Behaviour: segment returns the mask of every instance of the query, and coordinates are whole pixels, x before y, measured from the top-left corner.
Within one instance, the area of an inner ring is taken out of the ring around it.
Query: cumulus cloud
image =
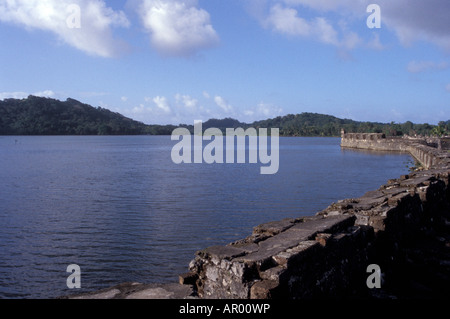
[[[381,9],[382,28],[386,27],[394,32],[402,44],[406,46],[413,44],[416,41],[426,41],[437,45],[450,53],[450,24],[448,18],[448,14],[450,11],[450,2],[447,0],[431,0],[427,1],[419,0],[377,0],[375,3],[379,5]],[[325,0],[282,0],[278,3],[283,3],[291,7],[305,7],[322,12],[332,12],[351,16],[360,19],[365,19],[367,16],[366,9],[369,4],[374,3],[372,0],[335,0],[331,1]],[[374,43],[379,47],[378,43]]]
[[[158,109],[167,114],[171,113],[171,109],[168,102],[166,97],[162,97],[158,96],[154,98],[153,101],[156,105]]]
[[[152,46],[164,56],[192,56],[200,50],[213,47],[218,44],[219,38],[210,21],[210,16],[208,12],[197,7],[197,0],[177,1],[179,0],[143,0],[139,7],[139,13],[144,27],[150,34]]]
[[[405,0],[391,1],[383,0],[379,3],[382,8],[383,17],[385,24],[394,29],[401,42],[405,45],[409,45],[418,40],[425,40],[436,44],[450,52],[450,25],[448,18],[448,14],[450,11],[450,2],[446,0],[431,0],[427,1],[413,0]]]
[[[219,106],[225,113],[229,113],[233,111],[233,107],[229,104],[226,101],[223,97],[219,96],[215,96],[214,100],[218,107]]]
[[[279,3],[276,3],[271,7],[268,15],[263,22],[264,26],[271,29],[276,32],[291,36],[296,36],[316,39],[322,43],[332,45],[342,49],[352,49],[358,45],[362,41],[357,34],[348,30],[343,26],[340,27],[340,33],[332,24],[329,20],[324,17],[318,16],[308,20],[300,16],[300,12],[296,9],[292,7],[287,7]]]
[[[249,109],[244,110],[243,113],[244,116],[248,122],[252,122],[256,120],[258,120],[277,117],[283,113],[283,109],[277,106],[270,104],[262,102],[260,102],[257,106]]]
[[[105,57],[112,57],[121,53],[125,46],[122,42],[114,39],[112,32],[112,27],[129,27],[129,22],[125,15],[122,11],[117,12],[107,6],[104,0],[16,0],[14,1],[1,1],[0,6],[0,21],[23,27],[30,30],[35,29],[43,30],[55,34],[60,41],[78,49],[91,55]]]
[[[374,3],[372,0],[260,0],[246,0],[248,11],[261,22],[263,26],[279,33],[287,35],[315,39],[323,43],[334,45],[340,50],[350,50],[357,47],[364,47],[377,50],[381,50],[385,48],[378,33],[370,32],[368,36],[360,31],[358,33],[338,27],[341,20],[352,22],[354,31],[364,27],[369,14],[367,10],[368,5]],[[409,46],[418,41],[423,41],[434,44],[450,53],[450,24],[447,16],[450,11],[450,0],[432,0],[428,1],[418,0],[379,0],[375,2],[381,8],[381,23],[382,29],[391,31],[395,34],[402,45]],[[358,29],[353,26],[359,23]]]
[[[289,5],[301,5],[309,7],[317,10],[324,11],[338,10],[345,9],[351,7],[355,9],[361,9],[361,8],[365,9],[368,5],[365,5],[365,0],[361,0],[357,1],[353,0],[331,0],[333,1],[327,0],[283,0],[281,1]],[[369,2],[372,3],[374,2]]]
[[[132,108],[122,110],[122,113],[135,119],[151,124],[159,123],[174,124],[176,125],[181,123],[186,124],[193,123],[194,120],[201,119],[206,120],[213,117],[213,112],[209,109],[204,107],[197,98],[195,98],[189,95],[177,93],[173,97],[157,96],[153,98],[147,97],[144,98],[142,103]]]
[[[158,122],[164,123],[165,122],[169,123],[173,114],[172,109],[167,98],[163,96],[157,96],[153,98],[147,97],[144,98],[144,102],[140,103],[136,106],[126,109],[119,111],[123,114],[137,120],[144,122],[148,124],[154,124]]]
[[[30,93],[22,92],[0,92],[0,100],[9,99],[7,98],[20,99],[24,99],[28,97],[30,95],[41,97],[46,97],[50,98],[55,96],[55,92],[54,92],[50,90],[44,90],[46,91],[41,91],[29,94]]]
[[[142,103],[135,107],[130,112],[134,115],[139,115],[147,113],[150,113],[154,110],[150,107],[147,107],[143,104]]]
[[[298,11],[292,8],[288,8],[284,7],[279,4],[277,4],[271,7],[269,15],[266,21],[266,23],[276,31],[280,33],[291,35],[306,36],[310,35],[311,31],[311,27],[309,23],[304,19],[298,16]]]
[[[275,105],[269,103],[261,102],[249,108],[242,108],[234,107],[224,98],[218,95],[205,97],[202,92],[198,98],[187,94],[182,94],[178,93],[171,97],[157,96],[153,98],[145,97],[142,102],[136,106],[118,111],[123,114],[132,118],[150,124],[161,123],[178,125],[179,124],[191,124],[196,120],[200,119],[204,121],[214,118],[222,118],[231,117],[249,123],[259,120],[276,117],[283,114],[283,109]]]
[[[196,110],[198,104],[198,100],[188,95],[175,94],[175,98],[178,105],[181,104],[183,107],[193,111],[194,110]]]

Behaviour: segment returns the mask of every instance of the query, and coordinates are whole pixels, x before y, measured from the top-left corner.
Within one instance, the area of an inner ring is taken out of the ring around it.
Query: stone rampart
[[[426,292],[426,296],[450,296],[449,288],[450,260],[449,249],[450,193],[449,184],[450,162],[449,153],[441,152],[415,140],[397,139],[387,139],[381,134],[346,134],[342,139],[342,146],[363,149],[408,152],[428,170],[415,172],[395,180],[391,180],[377,190],[369,192],[360,198],[339,201],[313,216],[272,222],[255,227],[252,234],[246,238],[227,245],[210,247],[198,252],[189,266],[191,272],[180,278],[189,278],[200,298],[235,298],[239,299],[284,298],[294,299],[301,298],[343,297],[347,296],[372,297],[383,292],[387,294],[419,295]],[[384,290],[369,290],[366,281],[368,276],[367,267],[372,264],[378,265],[382,269]],[[422,285],[424,292],[417,288],[413,285]]]
[[[386,138],[384,134],[378,134],[374,133],[370,134],[354,133],[348,133],[342,132],[341,137],[341,147],[346,148],[363,149],[370,150],[394,152],[403,152],[411,154],[417,161],[421,163],[423,167],[427,169],[438,165],[444,159],[441,159],[442,153],[440,149],[428,145],[426,139],[420,138],[398,137],[394,137]],[[447,155],[444,151],[444,157]]]
[[[359,198],[344,199],[335,203],[313,216],[271,222],[255,227],[248,237],[226,245],[209,247],[199,251],[189,265],[189,272],[179,276],[180,286],[169,284],[156,287],[139,284],[124,285],[77,298],[126,298],[136,296],[140,298],[268,299],[273,298],[299,299],[304,298],[389,298],[400,297],[450,298],[450,152],[431,148],[421,141],[402,139],[386,139],[382,134],[347,134],[342,136],[342,147],[388,151],[408,152],[426,168],[389,181],[377,190],[371,191]],[[368,265],[377,264],[381,270],[381,289],[367,286],[368,275]]]

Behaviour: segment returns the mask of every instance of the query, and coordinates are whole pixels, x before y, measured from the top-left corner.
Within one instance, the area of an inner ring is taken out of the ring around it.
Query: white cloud
[[[339,45],[338,34],[336,30],[333,27],[326,19],[321,17],[317,17],[312,24],[314,28],[315,32],[319,38],[321,42],[328,44],[337,45]]]
[[[143,0],[139,8],[139,12],[143,25],[150,34],[152,44],[157,51],[166,56],[189,56],[194,55],[197,51],[213,47],[218,43],[219,38],[210,21],[210,16],[208,12],[202,9],[197,8],[197,0],[182,1],[174,0]]]
[[[175,94],[175,106],[173,112],[173,121],[180,123],[193,123],[193,121],[197,119],[201,119],[205,121],[215,116],[211,109],[201,104],[198,99],[193,97],[189,95]]]
[[[253,107],[247,109],[234,107],[227,102],[225,98],[217,95],[211,99],[215,102],[213,106],[203,105],[199,99],[190,95],[177,93],[171,99],[164,96],[158,96],[154,98],[145,97],[143,102],[136,106],[118,111],[124,115],[148,124],[193,124],[194,120],[200,119],[204,121],[214,118],[222,118],[231,117],[249,123],[259,120],[276,117],[283,114],[283,109],[275,105],[269,103],[261,102]]]
[[[143,104],[139,104],[139,106],[134,107],[131,111],[131,113],[136,114],[143,114],[148,113],[153,111],[151,107],[145,107],[145,105]]]
[[[299,36],[312,39],[337,46],[339,50],[350,50],[361,45],[369,49],[382,50],[385,46],[380,39],[380,29],[370,34],[375,34],[371,39],[362,32],[353,32],[335,27],[338,23],[337,19],[348,21],[354,25],[358,22],[360,31],[364,27],[369,16],[367,9],[368,5],[374,3],[372,0],[246,0],[249,12],[261,22],[265,28],[270,28],[276,32],[292,36]],[[450,10],[450,0],[431,0],[427,1],[419,0],[377,0],[375,3],[379,5],[381,9],[381,23],[382,29],[394,32],[402,45],[409,46],[418,41],[423,41],[434,44],[450,54],[450,24],[448,18]]]
[[[419,40],[433,43],[444,49],[445,51],[450,52],[450,25],[448,18],[450,10],[450,2],[447,0],[430,0],[426,1],[420,0],[377,0],[375,3],[379,5],[381,9],[382,28],[385,28],[393,30],[402,44],[406,46],[410,45]],[[281,0],[284,4],[291,6],[301,6],[323,12],[333,12],[342,15],[348,14],[360,20],[365,20],[368,16],[366,9],[369,4],[374,3],[373,0],[361,0],[357,1],[351,0]]]
[[[270,104],[262,102],[260,102],[256,107],[249,109],[243,110],[243,114],[247,122],[251,122],[264,119],[273,118],[283,114],[283,109],[277,106]]]
[[[172,99],[162,96],[156,96],[155,98],[145,97],[144,102],[132,108],[129,108],[121,111],[121,113],[134,119],[150,124],[172,124],[177,125],[181,123],[184,124],[192,124],[197,119],[207,120],[213,117],[213,112],[209,109],[201,105],[197,99],[191,96],[177,93]]]
[[[166,97],[162,97],[158,96],[153,99],[153,102],[156,104],[157,108],[167,114],[171,113],[171,109],[169,105]]]
[[[305,6],[321,11],[332,11],[344,9],[350,7],[357,9],[364,9],[368,6],[364,4],[366,0],[361,0],[357,1],[353,0],[298,0],[283,0],[283,2],[289,5],[301,5]]]
[[[177,103],[182,105],[185,108],[192,111],[196,110],[198,104],[198,100],[188,95],[186,95],[176,94],[175,97]]]
[[[444,70],[448,68],[449,68],[449,64],[445,62],[435,63],[437,62],[429,61],[412,61],[408,64],[407,68],[408,72],[413,73],[418,73],[427,71],[440,70]]]
[[[128,97],[124,96],[122,96],[121,99],[121,101],[126,102],[128,101]]]
[[[446,91],[450,92],[450,83],[446,85]]]
[[[7,98],[20,99],[24,99],[28,97],[30,95],[41,97],[46,97],[50,98],[55,96],[54,92],[50,90],[44,90],[46,91],[35,92],[35,93],[17,92],[0,92],[0,100],[9,99]]]
[[[29,94],[28,94],[24,92],[1,92],[0,95],[0,100],[8,99],[9,98],[18,99],[22,99],[26,98]]]
[[[233,111],[233,107],[226,102],[225,99],[220,96],[215,96],[214,100],[218,107],[219,106],[225,113],[229,113]]]
[[[382,9],[382,17],[387,26],[394,29],[401,42],[405,45],[410,45],[414,42],[420,40],[424,40],[435,44],[450,52],[450,24],[448,19],[448,15],[450,11],[450,2],[447,0],[431,0],[427,1],[415,0],[399,0],[395,1],[381,0],[379,4]]]
[[[283,111],[283,109],[282,108],[271,105],[270,104],[260,103],[258,106],[257,110],[258,110],[257,114],[261,114],[267,117],[272,117],[280,115]]]
[[[43,97],[51,97],[55,96],[55,93],[53,91],[49,90],[44,90],[46,91],[42,91],[34,93],[33,95]]]
[[[322,43],[332,45],[344,50],[349,50],[355,48],[361,41],[358,35],[354,32],[348,30],[345,26],[341,25],[340,32],[324,17],[315,17],[309,20],[301,17],[297,9],[290,7],[286,7],[278,3],[270,8],[269,14],[263,22],[263,26],[270,28],[276,32],[292,36],[296,36],[316,39]]]
[[[9,0],[0,2],[0,21],[20,26],[30,30],[35,29],[47,31],[56,35],[59,40],[67,44],[91,55],[106,57],[112,57],[118,55],[126,47],[123,43],[114,39],[112,33],[111,27],[115,26],[122,27],[129,27],[129,22],[125,15],[122,11],[117,12],[106,6],[106,3],[102,0],[19,0],[11,1]],[[72,17],[79,22],[79,27],[74,27],[68,21],[72,21]],[[73,10],[74,6],[80,9],[77,16],[77,10]]]
[[[311,27],[309,23],[304,19],[298,16],[298,11],[292,8],[287,8],[283,7],[279,4],[275,4],[271,9],[268,17],[266,23],[276,31],[282,33],[289,35],[300,36],[309,36],[311,33]]]

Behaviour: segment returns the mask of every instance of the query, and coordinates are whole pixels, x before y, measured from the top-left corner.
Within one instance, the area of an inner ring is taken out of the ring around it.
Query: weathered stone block
[[[408,193],[410,192],[403,191],[405,192],[398,193],[392,196],[388,197],[388,205],[393,206],[394,206],[398,204],[402,201],[406,199],[411,198],[411,195]]]
[[[314,235],[317,233],[332,233],[344,230],[348,227],[352,226],[356,218],[352,215],[339,215],[335,216],[331,216],[324,218],[319,218],[302,223],[297,224],[289,229],[287,232],[292,232],[297,231],[301,232],[303,236],[307,236],[306,240],[307,239],[314,239]]]
[[[366,226],[369,225],[369,216],[362,213],[355,213],[356,218],[355,225],[362,225]]]
[[[332,235],[327,233],[318,233],[316,236],[315,240],[322,246],[326,246],[326,244],[328,240]]]
[[[232,246],[212,246],[198,252],[197,251],[197,255],[202,256],[200,257],[213,260],[218,260],[219,263],[221,259],[225,259],[230,260],[239,256],[245,255],[246,251],[245,249],[240,248]]]
[[[286,265],[280,265],[268,269],[259,273],[261,279],[276,281],[279,281],[281,276],[286,272]]]
[[[297,219],[287,218],[289,219],[284,219],[280,221],[276,221],[265,223],[255,227],[253,231],[254,234],[267,234],[271,236],[278,234],[290,228],[291,227],[296,223],[302,220],[303,219]]]
[[[279,286],[279,282],[272,280],[263,280],[257,282],[252,285],[250,292],[250,299],[272,299],[275,295],[276,297],[276,291]]]

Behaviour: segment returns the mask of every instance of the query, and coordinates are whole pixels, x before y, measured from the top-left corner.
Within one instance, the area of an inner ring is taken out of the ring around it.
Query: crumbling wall
[[[439,165],[442,160],[442,154],[446,157],[445,151],[443,154],[440,149],[429,146],[424,139],[412,138],[387,138],[382,134],[378,134],[346,133],[342,132],[341,147],[347,148],[363,149],[381,151],[391,151],[409,153],[426,169]]]
[[[385,293],[403,295],[423,293],[427,296],[450,296],[450,251],[450,195],[449,184],[450,162],[449,154],[428,152],[427,146],[398,143],[397,148],[403,151],[411,151],[433,169],[412,173],[390,181],[377,190],[368,192],[360,198],[341,200],[313,216],[271,222],[255,227],[252,234],[246,238],[227,245],[210,247],[198,252],[190,264],[190,273],[184,275],[195,288],[201,298],[233,299],[298,298],[344,297],[349,296],[357,297],[374,296],[374,291],[366,285],[367,267],[371,264],[378,264],[382,270],[383,285]],[[375,136],[369,143],[383,143],[381,137]]]

